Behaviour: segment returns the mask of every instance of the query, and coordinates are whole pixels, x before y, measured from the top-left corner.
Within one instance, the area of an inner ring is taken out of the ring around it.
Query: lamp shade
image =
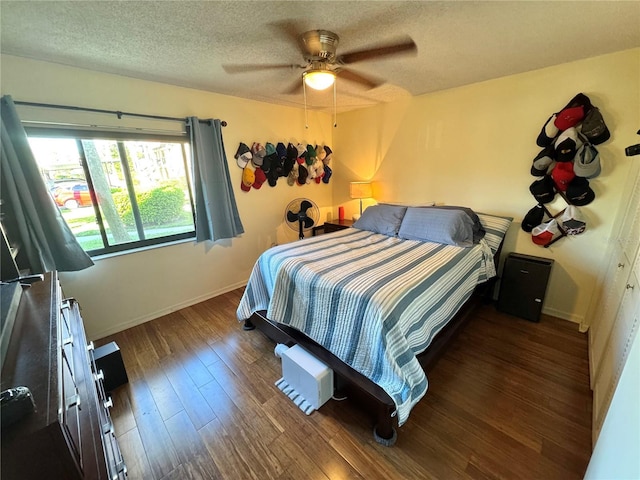
[[[368,198],[372,197],[372,184],[369,182],[350,182],[350,197],[356,199]]]
[[[303,74],[304,82],[310,87],[317,90],[323,90],[333,85],[336,76],[334,72],[326,70],[315,69],[306,72]]]

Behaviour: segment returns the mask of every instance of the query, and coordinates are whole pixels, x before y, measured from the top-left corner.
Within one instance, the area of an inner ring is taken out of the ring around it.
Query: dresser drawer
[[[77,370],[74,359],[75,353],[74,336],[72,329],[70,306],[69,302],[61,302],[59,322],[59,344],[61,363],[60,373],[61,371],[60,418],[71,451],[78,466],[82,468],[83,462],[81,441],[82,437],[80,415],[83,401],[77,383],[76,374]]]
[[[76,384],[72,368],[69,366],[73,364],[73,358],[66,352],[67,348],[62,348],[62,354],[61,383],[62,387],[60,407],[60,421],[67,438],[71,452],[79,467],[82,468],[82,461],[80,411],[82,407],[82,399]]]

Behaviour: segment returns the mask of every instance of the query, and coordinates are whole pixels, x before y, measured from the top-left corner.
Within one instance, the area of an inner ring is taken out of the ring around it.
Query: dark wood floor
[[[237,290],[103,339],[99,344],[114,340],[120,345],[130,382],[114,391],[112,417],[131,479],[411,479],[494,478],[562,480],[583,477],[591,452],[591,392],[589,388],[587,339],[574,324],[546,316],[537,324],[499,313],[490,305],[479,306],[469,324],[429,375],[430,388],[400,431],[396,446],[387,449],[373,441],[371,420],[348,401],[331,401],[307,417],[273,385],[280,376],[280,363],[273,353],[274,345],[258,331],[244,332],[234,316],[242,291]]]

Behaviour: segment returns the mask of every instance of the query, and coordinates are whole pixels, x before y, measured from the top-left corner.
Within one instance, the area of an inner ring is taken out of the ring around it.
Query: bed
[[[271,248],[258,258],[236,313],[246,330],[257,327],[275,342],[290,345],[297,343],[335,370],[337,386],[374,409],[375,417],[374,436],[381,444],[392,445],[396,438],[395,423],[400,426],[407,421],[411,410],[427,392],[428,380],[418,357],[433,360],[445,348],[449,340],[464,324],[474,291],[496,277],[496,262],[511,218],[476,213],[465,207],[411,207],[380,205],[368,208],[352,228]]]

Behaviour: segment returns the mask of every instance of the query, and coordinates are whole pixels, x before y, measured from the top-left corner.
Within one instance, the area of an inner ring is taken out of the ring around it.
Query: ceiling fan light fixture
[[[334,84],[336,76],[334,72],[328,70],[318,69],[314,69],[303,73],[303,78],[306,85],[316,90],[324,90],[328,88]]]

